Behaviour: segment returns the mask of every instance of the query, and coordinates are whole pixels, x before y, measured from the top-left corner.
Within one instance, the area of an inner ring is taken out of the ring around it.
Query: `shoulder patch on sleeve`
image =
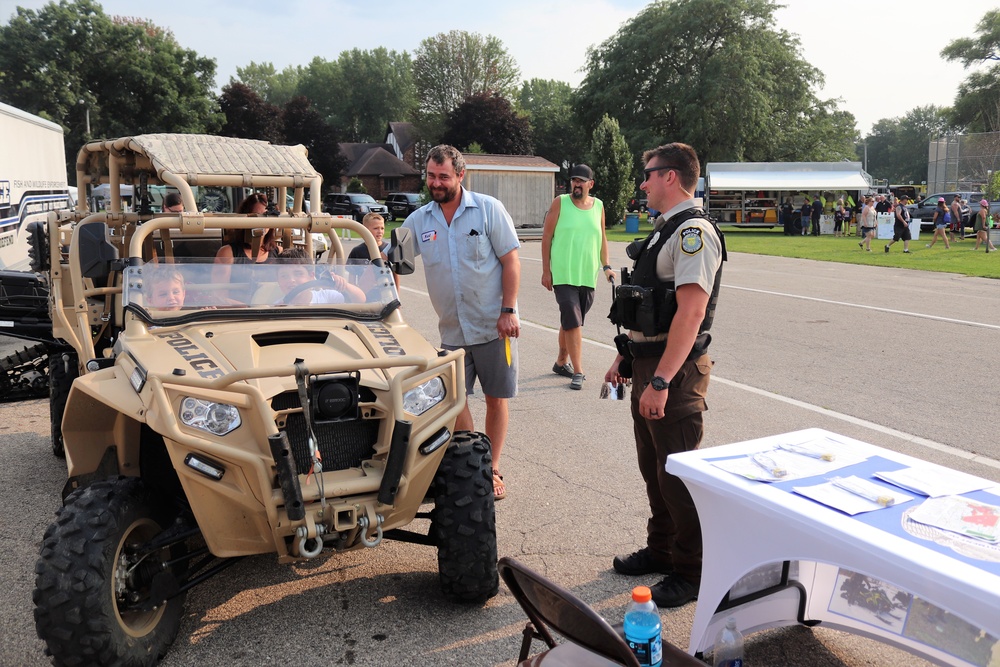
[[[685,254],[694,255],[700,252],[704,246],[704,242],[702,234],[702,229],[699,227],[689,227],[681,231],[681,239],[680,248]]]

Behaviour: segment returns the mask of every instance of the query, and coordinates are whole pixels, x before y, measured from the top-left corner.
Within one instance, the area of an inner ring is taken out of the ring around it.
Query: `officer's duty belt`
[[[666,341],[642,342],[628,341],[628,348],[633,358],[639,358],[658,357],[662,355],[665,349]]]

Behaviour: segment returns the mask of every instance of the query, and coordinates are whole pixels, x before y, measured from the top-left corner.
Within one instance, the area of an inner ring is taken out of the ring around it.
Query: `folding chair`
[[[593,667],[617,666],[641,667],[620,633],[574,594],[511,558],[503,557],[498,564],[500,575],[528,617],[517,665],[521,667]],[[663,666],[688,665],[704,667],[703,663],[665,641],[663,645]],[[527,659],[533,639],[540,639],[548,646],[548,650]],[[549,628],[565,638],[569,643],[557,644]]]

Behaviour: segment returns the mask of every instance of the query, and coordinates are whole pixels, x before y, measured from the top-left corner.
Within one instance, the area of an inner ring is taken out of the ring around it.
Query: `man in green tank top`
[[[571,378],[570,389],[581,390],[585,379],[582,362],[582,327],[586,315],[593,303],[597,272],[602,271],[609,283],[615,279],[615,273],[609,265],[603,202],[589,194],[594,184],[593,172],[586,164],[580,164],[570,168],[570,194],[555,197],[545,218],[542,242],[542,286],[554,292],[560,311],[559,350],[552,372]]]

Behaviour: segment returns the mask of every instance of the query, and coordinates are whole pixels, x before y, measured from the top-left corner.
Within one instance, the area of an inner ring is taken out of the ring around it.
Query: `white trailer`
[[[0,102],[0,270],[28,271],[28,245],[25,233],[25,226],[36,219],[44,222],[47,211],[73,207],[74,203],[68,187],[63,131],[59,125]]]

